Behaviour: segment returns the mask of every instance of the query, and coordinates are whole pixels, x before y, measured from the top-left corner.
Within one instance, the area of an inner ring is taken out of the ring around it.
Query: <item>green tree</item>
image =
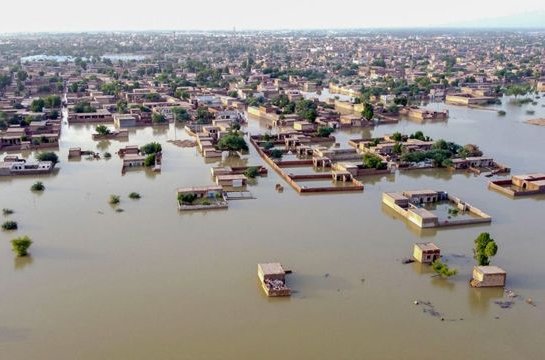
[[[369,169],[374,169],[381,170],[386,169],[387,165],[380,157],[374,154],[370,153],[365,153],[363,157],[363,164],[364,168]]]
[[[458,272],[457,271],[456,269],[451,269],[439,259],[436,259],[432,264],[432,269],[439,275],[446,278],[454,275]]]
[[[249,167],[245,170],[244,175],[249,178],[256,178],[259,174],[259,167],[255,166],[250,166],[252,167]]]
[[[107,126],[100,124],[95,127],[95,130],[98,134],[103,135],[107,135],[111,134],[111,132],[109,128]]]
[[[146,155],[155,154],[162,151],[162,145],[156,142],[152,142],[145,145],[140,148],[140,152],[141,152]]]
[[[310,100],[301,99],[296,103],[295,108],[297,115],[313,123],[318,115],[316,103],[314,101]]]
[[[317,132],[319,137],[328,137],[335,131],[333,128],[329,127],[320,127],[319,129],[318,127],[318,132]]]
[[[45,107],[45,101],[41,98],[33,100],[30,106],[30,111],[35,112],[42,112],[44,107]]]
[[[364,105],[364,107],[362,112],[362,116],[369,121],[373,118],[374,114],[374,110],[372,105],[371,104],[366,102]]]
[[[127,101],[123,100],[119,100],[116,104],[116,109],[118,113],[123,114],[127,113],[128,111],[128,105]]]
[[[58,163],[58,157],[56,153],[52,152],[41,152],[43,153],[39,153],[36,157],[38,161],[50,161],[54,164]]]
[[[152,115],[152,122],[156,124],[162,124],[168,122],[168,121],[164,115],[159,113],[154,112]]]
[[[45,190],[45,185],[40,181],[38,181],[33,184],[30,189],[32,190],[30,191],[41,192]]]
[[[489,233],[483,231],[474,241],[474,257],[477,262],[478,266],[486,266],[490,264],[490,258],[496,255],[498,250],[498,247],[494,240],[491,237]]]
[[[32,243],[31,239],[27,236],[22,236],[11,240],[12,248],[12,249],[19,257],[23,257],[28,255],[28,250],[30,247]]]
[[[120,196],[113,194],[109,196],[109,201],[108,201],[110,205],[116,205],[120,203]]]
[[[176,121],[181,122],[186,122],[191,120],[191,116],[186,109],[185,109],[181,107],[173,107],[172,110],[173,113]]]
[[[190,205],[197,199],[197,195],[193,193],[181,193],[179,194],[178,195],[178,201],[183,204],[186,205]]]
[[[237,132],[231,132],[224,136],[218,141],[217,148],[223,151],[248,151],[248,146],[244,138]]]

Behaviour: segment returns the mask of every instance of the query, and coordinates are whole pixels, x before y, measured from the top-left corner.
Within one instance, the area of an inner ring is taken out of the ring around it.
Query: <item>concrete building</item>
[[[472,277],[473,277],[470,283],[472,287],[504,287],[506,282],[506,271],[496,266],[475,266],[473,270]]]
[[[285,278],[286,272],[280,263],[259,263],[258,266],[258,277],[261,282],[264,291],[266,295],[270,297],[289,296],[291,295],[291,289],[286,286],[286,280]]]
[[[415,243],[413,250],[413,258],[417,261],[421,263],[431,264],[436,260],[440,259],[441,255],[440,254],[440,249],[433,243],[429,242],[427,243]]]

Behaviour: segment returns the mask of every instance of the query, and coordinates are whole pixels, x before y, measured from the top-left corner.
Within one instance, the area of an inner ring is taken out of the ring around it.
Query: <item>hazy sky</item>
[[[231,0],[227,1],[215,0],[188,1],[184,0],[96,0],[90,1],[66,0],[3,0],[0,8],[3,14],[0,24],[0,32],[71,31],[115,30],[208,29],[252,29],[329,28],[410,27],[427,27],[516,14],[526,12],[545,11],[545,0],[522,0],[512,1],[490,0],[456,0],[452,1],[426,0],[393,0],[389,1],[341,0],[275,0],[269,1]]]

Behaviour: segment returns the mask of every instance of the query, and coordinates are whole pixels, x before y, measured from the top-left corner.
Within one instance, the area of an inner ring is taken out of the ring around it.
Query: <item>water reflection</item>
[[[487,314],[490,308],[491,304],[495,301],[503,299],[504,295],[504,288],[471,288],[469,292],[469,304],[470,310],[472,314],[485,315]]]
[[[32,265],[33,261],[34,261],[32,256],[29,256],[19,257],[18,256],[14,258],[14,269],[17,270],[21,270],[27,267],[28,266]]]
[[[111,144],[111,141],[107,140],[101,140],[96,144],[96,148],[101,151],[107,151]]]

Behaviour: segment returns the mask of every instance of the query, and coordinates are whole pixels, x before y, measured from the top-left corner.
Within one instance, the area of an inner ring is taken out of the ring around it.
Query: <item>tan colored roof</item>
[[[428,242],[426,243],[416,243],[415,245],[423,251],[431,251],[440,250],[434,243]]]
[[[285,272],[281,264],[279,263],[262,263],[258,264],[258,266],[262,271],[264,275],[268,275],[285,274]]]
[[[506,274],[506,271],[496,266],[491,265],[489,266],[476,266],[476,268],[480,273],[487,274]]]

